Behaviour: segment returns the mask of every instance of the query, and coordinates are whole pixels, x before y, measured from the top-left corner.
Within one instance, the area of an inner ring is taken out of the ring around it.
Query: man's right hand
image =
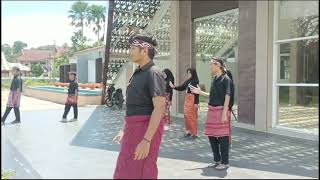
[[[113,138],[113,141],[119,144],[122,142],[123,134],[124,136],[123,130],[120,130],[118,134]]]

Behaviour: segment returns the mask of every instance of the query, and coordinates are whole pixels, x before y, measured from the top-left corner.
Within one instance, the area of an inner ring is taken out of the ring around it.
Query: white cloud
[[[20,40],[28,44],[28,48],[51,44],[55,41],[57,45],[61,45],[64,43],[72,44],[70,39],[74,31],[74,27],[70,25],[70,19],[64,15],[30,15],[26,16],[15,16],[2,19],[2,44],[6,43],[12,45],[14,41]],[[96,36],[89,27],[85,27],[84,34],[92,40],[97,40]]]

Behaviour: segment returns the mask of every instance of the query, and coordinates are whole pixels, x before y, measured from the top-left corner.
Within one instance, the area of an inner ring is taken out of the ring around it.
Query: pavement
[[[60,109],[64,108],[64,105],[51,102],[38,99],[22,95],[21,97],[20,106],[20,110],[23,111],[30,111],[41,110],[56,109]],[[9,93],[9,90],[7,89],[1,89],[1,115],[5,111]]]
[[[105,179],[112,178],[120,145],[112,142],[112,138],[116,135],[122,124],[124,111],[113,110],[103,106],[79,107],[79,120],[71,123],[59,123],[64,108],[55,108],[43,110],[30,110],[21,112],[22,123],[20,124],[2,126],[1,131],[2,149],[1,158],[2,169],[15,169],[17,178],[50,178],[67,179],[71,178],[78,179],[88,178],[93,179]],[[223,178],[230,179],[258,179],[262,178],[301,179],[319,178],[318,172],[319,168],[319,153],[318,142],[309,141],[262,133],[237,128],[233,128],[232,145],[230,155],[230,168],[225,171],[220,171],[206,167],[212,160],[212,153],[207,139],[203,134],[204,118],[200,119],[199,126],[200,135],[198,140],[188,140],[183,137],[183,118],[174,118],[169,130],[165,132],[161,146],[160,155],[158,160],[159,178],[164,179],[168,178],[179,179],[218,179]],[[15,118],[12,112],[8,117],[8,123]],[[73,113],[69,112],[69,120]]]

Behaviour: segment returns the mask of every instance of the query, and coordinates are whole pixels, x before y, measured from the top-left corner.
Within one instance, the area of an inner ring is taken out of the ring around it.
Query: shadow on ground
[[[276,135],[271,135],[237,128],[233,128],[232,145],[230,155],[230,164],[235,167],[266,171],[294,175],[312,177],[318,177],[318,142],[300,140]],[[113,137],[117,134],[123,124],[124,111],[112,110],[103,106],[98,106],[76,136],[71,143],[72,145],[85,147],[102,149],[112,151],[119,151],[120,146],[112,142]],[[207,138],[200,135],[199,139],[195,140],[188,140],[183,137],[183,119],[179,118],[173,118],[173,123],[168,131],[165,132],[163,142],[161,146],[160,157],[198,162],[208,163],[212,161],[212,153]],[[223,171],[219,172],[209,168],[203,167],[203,176],[208,176],[225,177],[227,172]],[[199,123],[199,134],[203,134],[203,117]]]

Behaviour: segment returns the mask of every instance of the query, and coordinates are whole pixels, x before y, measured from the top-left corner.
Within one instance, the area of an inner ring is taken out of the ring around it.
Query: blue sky
[[[51,44],[55,41],[57,45],[61,45],[65,42],[71,45],[70,37],[75,29],[70,24],[71,19],[68,19],[68,12],[71,6],[76,1],[1,1],[2,31],[2,44],[6,43],[12,45],[14,41],[19,40],[28,43],[28,48]],[[95,41],[95,36],[88,26],[85,30],[85,34]],[[90,4],[97,4],[106,6],[107,1],[84,1]]]

